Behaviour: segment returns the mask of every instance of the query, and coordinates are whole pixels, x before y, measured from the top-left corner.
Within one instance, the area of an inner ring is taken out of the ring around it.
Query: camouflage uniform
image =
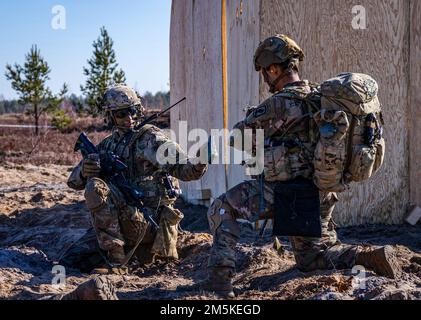
[[[137,251],[138,259],[142,262],[150,262],[154,255],[169,258],[178,258],[176,247],[179,223],[183,217],[183,213],[173,207],[175,199],[169,197],[162,180],[166,173],[170,174],[174,187],[179,188],[177,178],[186,181],[199,179],[207,170],[207,164],[192,164],[178,144],[172,141],[157,127],[150,125],[146,125],[139,131],[133,131],[129,134],[124,134],[116,130],[96,147],[100,154],[112,152],[120,157],[128,167],[128,174],[127,178],[130,183],[139,187],[145,193],[144,205],[155,213],[155,221],[159,221],[160,230],[156,231],[149,227],[143,215],[136,207],[127,204],[122,194],[112,183],[108,183],[97,177],[93,177],[86,179],[81,175],[82,169],[82,161],[73,170],[68,180],[68,186],[79,191],[85,189],[86,204],[91,214],[91,220],[96,233],[100,248],[107,252],[109,263],[120,264],[129,250],[133,248],[141,233],[146,233]],[[158,162],[157,153],[159,147],[164,144],[169,147],[174,146],[177,158],[187,160],[182,165],[180,161],[175,164],[162,164]]]
[[[314,152],[315,144],[310,122],[308,117],[303,117],[307,111],[306,105],[300,100],[287,98],[280,94],[276,94],[251,111],[245,120],[235,126],[240,129],[251,128],[264,129],[265,140],[286,142],[285,153],[272,164],[271,149],[265,148],[265,178],[264,195],[266,206],[264,215],[269,218],[273,217],[274,189],[277,181],[288,181],[297,177],[312,178],[313,168],[310,155]],[[214,241],[208,264],[209,268],[224,267],[235,268],[235,253],[234,249],[240,234],[239,225],[236,219],[246,219],[252,221],[258,220],[260,190],[259,181],[253,180],[241,183],[228,191],[214,201],[208,211],[208,216],[210,227],[214,236]],[[332,212],[338,199],[336,193],[326,193],[320,192],[320,200],[322,231],[322,238],[294,237],[290,238],[298,269],[308,271],[316,269],[347,268],[354,265],[358,247],[339,243],[332,219]],[[287,85],[285,89],[301,90],[309,93],[310,87],[308,81],[301,81]],[[298,138],[300,142],[296,143]]]
[[[277,195],[276,188],[297,182],[313,186],[314,170],[313,162],[315,149],[319,138],[319,130],[313,116],[320,108],[320,99],[313,91],[315,86],[306,81],[280,83],[287,76],[291,76],[289,80],[298,74],[299,63],[304,59],[304,53],[294,41],[285,35],[276,35],[266,39],[259,44],[254,56],[255,70],[261,72],[270,92],[275,94],[257,107],[249,109],[245,120],[236,125],[233,137],[244,136],[244,129],[263,129],[265,141],[263,191],[259,181],[246,181],[232,188],[213,202],[208,211],[208,220],[214,239],[208,263],[208,278],[197,285],[203,290],[215,292],[226,298],[235,298],[232,282],[235,267],[235,247],[240,235],[239,218],[253,221],[264,218],[272,218],[277,208],[275,202]],[[317,269],[347,268],[360,264],[380,274],[393,278],[400,273],[395,250],[389,246],[377,248],[371,246],[364,247],[341,244],[338,240],[331,215],[338,200],[336,193],[319,191],[321,231],[321,238],[291,236],[290,239],[298,268],[303,271],[309,271]],[[260,198],[263,194],[266,203],[264,212],[260,212]],[[310,205],[310,201],[304,200],[296,207]],[[309,186],[308,193],[302,196],[311,196],[312,191]],[[244,146],[236,146],[235,138],[231,146],[239,148]]]

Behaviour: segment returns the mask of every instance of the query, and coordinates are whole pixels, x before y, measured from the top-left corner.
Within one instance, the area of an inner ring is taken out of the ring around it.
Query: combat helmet
[[[134,108],[134,114],[133,119],[136,125],[144,115],[145,113],[145,109],[142,104],[140,96],[131,88],[125,85],[118,84],[110,87],[107,89],[102,97],[98,102],[99,104],[99,109],[104,113],[104,119],[105,123],[111,127],[115,127],[116,125],[112,112],[124,109],[130,108]]]
[[[296,60],[296,64],[297,66],[299,61],[303,61],[304,58],[304,54],[302,50],[295,41],[291,39],[287,36],[282,34],[278,34],[268,38],[261,42],[255,52],[254,59],[254,64],[256,71],[260,71],[263,67],[264,70],[273,64],[281,64],[286,62],[292,59]]]
[[[137,93],[131,88],[125,85],[118,84],[120,85],[110,86],[105,92],[103,97],[101,101],[101,107],[104,112],[110,112],[132,107],[136,107],[139,112],[143,113],[145,109],[142,105],[141,100]]]

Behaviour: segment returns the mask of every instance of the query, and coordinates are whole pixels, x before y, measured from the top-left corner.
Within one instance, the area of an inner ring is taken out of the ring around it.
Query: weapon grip
[[[84,132],[82,132],[79,136],[74,148],[74,151],[81,151],[82,155],[86,157],[90,154],[94,154],[98,153],[96,146],[93,144]]]

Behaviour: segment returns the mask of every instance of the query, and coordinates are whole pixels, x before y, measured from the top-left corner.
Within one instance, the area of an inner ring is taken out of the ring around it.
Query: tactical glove
[[[99,155],[97,154],[90,154],[89,156],[82,161],[82,166],[81,173],[82,177],[86,178],[97,177],[99,176],[101,168],[100,165]]]

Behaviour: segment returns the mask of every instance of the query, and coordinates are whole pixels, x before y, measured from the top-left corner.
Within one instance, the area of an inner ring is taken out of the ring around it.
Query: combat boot
[[[103,276],[97,276],[86,282],[80,285],[73,291],[61,297],[60,300],[118,300],[114,287],[110,280]]]
[[[401,272],[401,267],[399,263],[398,259],[396,255],[396,250],[392,246],[389,245],[381,247],[365,247],[360,250],[357,254],[356,259],[356,265],[361,265],[369,269],[373,270],[376,274],[390,278],[394,279],[400,276]]]
[[[232,278],[234,274],[234,269],[227,267],[216,267],[208,269],[208,275],[207,279],[200,281],[193,285],[188,286],[184,285],[176,287],[178,291],[204,291],[208,292],[213,293],[224,299],[231,299],[235,298],[235,294],[233,288],[232,282]]]
[[[208,269],[208,277],[202,285],[202,290],[210,292],[214,292],[215,294],[224,298],[229,299],[235,298],[235,294],[233,289],[232,280],[234,273],[234,269],[227,267],[214,267]]]
[[[120,275],[125,275],[129,274],[129,268],[127,267],[110,267],[109,265],[103,264],[105,265],[102,265],[93,269],[90,273],[90,274],[107,275],[111,274]]]
[[[99,274],[103,275],[110,274],[118,274],[123,275],[128,274],[128,268],[126,267],[119,267],[123,262],[125,259],[124,249],[121,247],[117,247],[112,250],[108,252],[108,260],[109,264],[104,263],[104,264],[99,266],[95,268],[91,271],[91,274]]]

